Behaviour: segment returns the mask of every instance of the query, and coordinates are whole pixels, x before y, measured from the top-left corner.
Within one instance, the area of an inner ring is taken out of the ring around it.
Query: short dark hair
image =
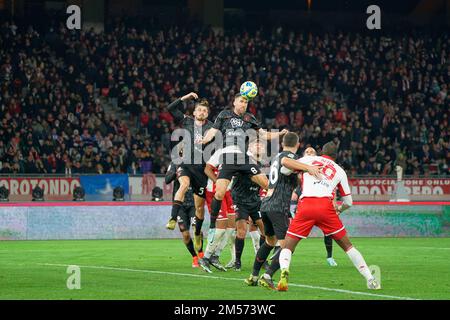
[[[238,93],[234,95],[234,100],[239,98],[242,97],[247,100],[250,100],[248,98],[243,95],[239,93]]]
[[[332,141],[331,141],[323,145],[321,154],[324,155],[328,156],[334,159],[338,158],[337,157],[337,152],[338,148],[336,144]]]
[[[285,134],[283,138],[283,145],[286,147],[295,147],[299,141],[299,136],[294,132],[289,132]]]

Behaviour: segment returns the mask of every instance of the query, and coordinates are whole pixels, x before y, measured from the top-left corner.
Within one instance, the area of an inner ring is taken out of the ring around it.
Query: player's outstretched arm
[[[322,177],[321,172],[322,166],[314,166],[308,165],[287,157],[285,157],[281,160],[281,164],[285,167],[291,170],[296,171],[304,171],[309,173],[321,181]]]
[[[264,140],[271,140],[282,136],[289,132],[287,129],[283,129],[282,131],[278,132],[270,132],[262,128],[258,130],[258,131],[260,138]]]
[[[205,138],[204,136],[201,143],[203,144],[206,144],[210,142],[215,136],[216,134],[219,130],[215,128],[210,128],[206,133]]]
[[[198,99],[198,95],[196,93],[192,92],[172,102],[168,107],[168,111],[170,112],[177,122],[183,120],[185,116],[184,113],[179,110],[180,105],[183,101],[187,101],[193,99]]]
[[[352,197],[351,195],[347,195],[347,196],[342,197],[343,202],[341,205],[337,206],[336,212],[339,214],[351,207],[353,203]]]

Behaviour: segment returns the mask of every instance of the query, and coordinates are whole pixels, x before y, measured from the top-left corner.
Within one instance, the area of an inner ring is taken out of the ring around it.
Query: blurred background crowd
[[[174,99],[194,90],[212,105],[210,120],[231,103],[242,82],[252,80],[259,86],[259,96],[249,104],[248,111],[256,115],[266,129],[287,129],[300,133],[303,149],[310,145],[319,150],[321,145],[331,140],[339,143],[339,163],[353,175],[390,175],[395,173],[395,166],[402,166],[406,175],[448,175],[450,158],[449,127],[450,44],[448,33],[436,33],[421,31],[364,34],[352,31],[295,30],[280,27],[226,30],[224,34],[217,34],[210,28],[193,25],[160,26],[151,22],[118,19],[108,25],[105,32],[70,31],[60,23],[44,29],[4,20],[0,26],[0,173],[57,173],[62,174],[93,173],[164,173],[170,161],[171,132],[178,127],[166,106]],[[191,104],[185,106],[188,113],[193,109]]]

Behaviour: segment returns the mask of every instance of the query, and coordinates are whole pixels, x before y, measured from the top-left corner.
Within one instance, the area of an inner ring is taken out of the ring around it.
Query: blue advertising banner
[[[104,175],[86,176],[81,176],[80,179],[81,186],[84,188],[86,195],[86,200],[90,200],[90,196],[94,195],[99,197],[97,198],[107,198],[111,201],[113,194],[113,189],[119,186],[123,188],[125,195],[128,195],[129,191],[129,184],[128,175],[124,174],[102,174]]]

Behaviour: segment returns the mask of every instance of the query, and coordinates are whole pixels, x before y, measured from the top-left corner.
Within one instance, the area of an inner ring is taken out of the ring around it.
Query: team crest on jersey
[[[244,122],[242,119],[236,118],[232,118],[230,121],[231,126],[234,128],[242,127]]]

